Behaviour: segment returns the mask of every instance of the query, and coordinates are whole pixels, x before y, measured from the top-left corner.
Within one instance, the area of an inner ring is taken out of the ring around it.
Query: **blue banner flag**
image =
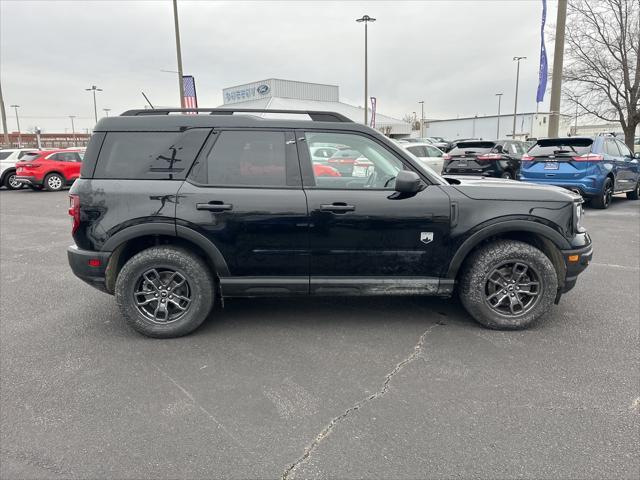
[[[536,102],[539,103],[543,101],[546,89],[548,72],[548,66],[546,50],[544,38],[544,31],[546,19],[546,15],[547,7],[546,0],[542,0],[543,9],[542,12],[541,35],[540,67],[539,68],[539,82],[536,99]]]

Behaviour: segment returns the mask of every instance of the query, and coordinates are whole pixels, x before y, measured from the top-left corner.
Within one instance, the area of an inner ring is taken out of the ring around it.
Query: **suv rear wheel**
[[[148,337],[167,338],[183,336],[198,328],[208,315],[214,303],[214,281],[210,270],[203,260],[181,248],[166,246],[149,248],[135,255],[124,265],[117,278],[115,288],[116,301],[129,326]]]
[[[524,242],[508,240],[502,240],[479,249],[467,260],[460,281],[460,297],[463,305],[474,319],[486,327],[496,329],[521,329],[529,326],[550,309],[557,293],[558,282],[555,268],[547,256],[540,250]]]
[[[46,176],[43,183],[44,187],[47,191],[57,191],[62,190],[65,184],[64,178],[60,175],[56,173],[51,173]]]
[[[606,209],[610,206],[613,194],[613,183],[611,178],[607,177],[604,183],[602,191],[600,195],[595,197],[591,201],[591,205],[596,208],[602,209]]]

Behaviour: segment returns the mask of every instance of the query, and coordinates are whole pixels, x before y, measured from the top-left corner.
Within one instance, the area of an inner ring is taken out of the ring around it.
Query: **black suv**
[[[432,295],[450,297],[456,289],[466,309],[480,323],[490,328],[523,329],[541,316],[571,288],[592,257],[591,239],[581,225],[581,197],[564,189],[485,178],[447,179],[438,176],[380,133],[332,112],[268,111],[308,116],[312,120],[269,119],[254,115],[262,110],[199,109],[197,115],[184,115],[180,109],[126,112],[121,116],[99,120],[82,164],[81,178],[73,184],[70,197],[74,244],[67,252],[73,273],[93,286],[114,295],[125,319],[137,331],[152,337],[176,337],[195,330],[209,314],[215,301],[226,297],[348,295]],[[320,175],[309,151],[319,146],[353,149],[365,160],[347,174]]]
[[[478,140],[459,142],[445,155],[442,174],[486,176],[510,179],[517,179],[520,171],[522,156],[527,152],[524,142],[513,140],[487,141]]]

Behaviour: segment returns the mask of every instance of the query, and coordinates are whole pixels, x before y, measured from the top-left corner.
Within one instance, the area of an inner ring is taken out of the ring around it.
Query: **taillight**
[[[492,153],[487,153],[489,154],[484,154],[477,156],[477,160],[484,161],[498,160],[502,158],[502,154]]]
[[[22,167],[35,168],[39,167],[41,165],[34,163],[27,163],[29,164],[25,164],[21,165]]]
[[[592,162],[603,161],[604,159],[605,158],[601,155],[595,154],[585,154],[580,156],[572,157],[573,160],[577,162]]]
[[[521,161],[533,161],[534,159],[534,157],[527,154],[526,154],[521,157]]]
[[[72,219],[72,233],[76,232],[80,225],[80,197],[74,193],[69,195],[70,202],[70,206],[68,212]]]

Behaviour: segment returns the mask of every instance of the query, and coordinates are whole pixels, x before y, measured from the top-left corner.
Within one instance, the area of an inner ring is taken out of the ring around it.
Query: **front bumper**
[[[564,283],[560,290],[560,293],[566,293],[572,289],[576,283],[578,275],[584,271],[592,260],[593,254],[593,247],[590,241],[589,241],[588,245],[575,249],[561,251],[566,267],[566,274]]]
[[[104,292],[109,293],[106,287],[106,272],[110,257],[112,252],[103,252],[89,251],[80,249],[75,245],[67,247],[67,252],[69,264],[74,274],[79,278],[94,287]]]

